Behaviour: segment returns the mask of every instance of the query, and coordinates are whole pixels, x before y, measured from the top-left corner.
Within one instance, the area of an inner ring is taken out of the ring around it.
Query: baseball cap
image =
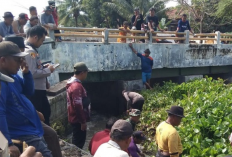
[[[129,113],[130,116],[140,116],[141,115],[141,111],[137,109],[132,109]]]
[[[46,6],[45,11],[52,11],[50,7],[51,6]]]
[[[29,19],[27,14],[23,13],[20,13],[19,16],[19,18],[28,20]]]
[[[0,72],[0,79],[1,81],[10,82],[14,82],[14,78],[13,80],[12,78],[7,76],[8,75],[5,75]]]
[[[14,17],[12,13],[10,12],[5,12],[3,18]]]
[[[128,121],[120,119],[121,120],[117,120],[114,124],[111,129],[111,133],[110,131],[111,135],[115,130],[116,132],[116,130],[126,136],[131,136],[133,134],[133,130],[130,123]]]
[[[9,37],[5,37],[5,41],[10,41],[16,44],[16,46],[17,44],[19,48],[25,48],[24,40],[23,37],[17,36],[7,36]]]
[[[137,139],[146,140],[146,138],[142,131],[136,131],[133,133],[133,137],[136,137]]]
[[[79,62],[75,64],[74,67],[74,71],[81,71],[79,72],[84,71],[90,71],[90,69],[88,69],[88,68],[84,62]]]
[[[18,46],[14,43],[10,41],[2,41],[0,44],[0,56],[12,56],[21,57],[25,57],[25,56],[29,54],[25,52],[21,52]]]

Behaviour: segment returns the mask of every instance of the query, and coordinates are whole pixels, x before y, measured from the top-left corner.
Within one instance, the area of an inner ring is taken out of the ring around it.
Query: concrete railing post
[[[185,43],[184,41],[185,44],[189,44],[189,40],[190,36],[189,30],[186,30],[185,33],[185,37],[184,35],[185,39]]]
[[[151,38],[153,37],[152,32],[149,32],[149,44],[152,44],[153,39]]]
[[[109,42],[109,31],[110,30],[106,29],[102,32],[103,37],[102,40],[103,43],[108,44]]]
[[[221,36],[220,31],[215,32],[216,36],[215,34],[216,41],[215,39],[214,44],[220,45],[221,43]]]
[[[48,29],[48,33],[50,38],[54,41],[55,41],[55,37],[54,30]]]

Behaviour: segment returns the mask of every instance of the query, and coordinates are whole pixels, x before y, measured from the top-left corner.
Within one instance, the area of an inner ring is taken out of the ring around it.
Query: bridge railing
[[[155,39],[156,41],[161,39],[161,41],[165,40],[184,41],[185,45],[193,41],[200,41],[201,43],[214,44],[221,44],[221,42],[227,42],[232,41],[232,34],[227,34],[218,32],[212,33],[207,33],[195,34],[194,36],[190,35],[189,31],[181,32],[177,33],[173,31],[169,31],[159,32],[161,31],[149,32],[150,31],[145,32],[140,30],[130,30],[130,34],[128,32],[126,36],[123,36],[119,35],[120,30],[116,29],[96,28],[88,28],[68,27],[58,27],[57,29],[61,31],[61,33],[48,33],[55,36],[51,37],[52,38],[61,36],[62,37],[76,37],[95,38],[99,38],[101,39],[103,43],[109,43],[110,41],[109,39],[121,38],[132,39],[143,39],[147,41],[147,43],[153,43]],[[178,36],[180,37],[175,37]]]

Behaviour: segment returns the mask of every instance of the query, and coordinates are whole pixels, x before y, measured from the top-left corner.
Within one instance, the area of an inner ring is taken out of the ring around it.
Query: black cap
[[[52,11],[52,8],[51,10],[50,6],[46,6],[45,11]]]
[[[18,46],[14,43],[10,41],[2,41],[0,44],[0,56],[12,56],[21,57],[25,57],[25,56],[29,54],[25,52],[21,52],[21,51]]]
[[[48,5],[51,6],[51,5],[55,5],[55,1],[48,1]]]
[[[75,64],[74,67],[74,71],[80,71],[78,72],[86,71],[90,71],[90,70],[86,65],[84,62],[79,62]]]
[[[182,107],[178,106],[171,106],[171,109],[170,110],[166,110],[167,113],[177,116],[182,118],[186,117],[184,115],[184,109]]]
[[[5,18],[14,17],[12,13],[10,12],[5,12],[3,18]]]
[[[133,133],[133,137],[134,137],[141,140],[146,140],[146,138],[142,131],[136,131]]]
[[[10,41],[16,44],[16,46],[17,44],[19,48],[25,48],[24,40],[23,37],[17,36],[7,36],[9,37],[5,37],[5,41]]]
[[[27,14],[23,13],[20,13],[19,16],[20,19],[24,19],[28,20],[29,19]]]

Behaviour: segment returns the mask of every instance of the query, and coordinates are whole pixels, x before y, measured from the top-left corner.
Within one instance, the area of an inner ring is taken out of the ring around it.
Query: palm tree
[[[161,12],[165,10],[164,3],[170,0],[111,0],[111,2],[105,2],[105,6],[106,5],[113,10],[117,12],[120,16],[129,21],[131,20],[129,19],[133,16],[134,10],[134,8],[137,7],[140,9],[140,12],[145,18],[148,13],[149,9],[153,7],[156,8],[157,11],[155,12],[157,13]]]
[[[75,23],[71,20],[70,19],[74,17],[76,27],[81,25],[85,25],[87,22],[87,16],[83,13],[81,13],[82,7],[81,0],[65,0],[63,1],[59,0],[58,3],[60,4],[58,8],[58,13],[60,18],[59,23],[66,26],[73,26],[74,24]],[[78,24],[79,18],[82,20],[81,24]]]

